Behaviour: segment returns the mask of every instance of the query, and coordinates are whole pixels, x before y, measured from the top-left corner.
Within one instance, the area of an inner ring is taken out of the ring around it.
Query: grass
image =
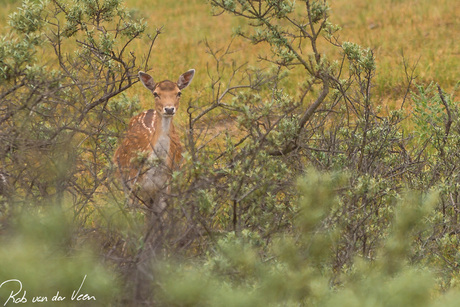
[[[331,21],[341,26],[340,40],[353,42],[372,49],[377,59],[378,68],[374,86],[374,94],[393,105],[402,100],[407,84],[403,60],[411,67],[416,66],[415,74],[419,83],[428,83],[432,81],[438,83],[446,90],[451,90],[460,78],[460,39],[460,20],[457,15],[460,10],[460,2],[453,0],[430,1],[422,0],[394,1],[364,0],[331,0]],[[164,27],[164,31],[154,49],[155,54],[152,62],[153,72],[156,78],[176,78],[183,71],[193,67],[198,71],[191,88],[197,93],[209,81],[206,77],[206,64],[212,61],[203,42],[206,38],[213,47],[224,47],[230,42],[233,27],[243,22],[237,18],[226,14],[213,17],[210,11],[210,5],[204,0],[183,1],[178,0],[174,5],[164,1],[130,0],[126,5],[131,8],[135,8],[145,16],[146,20],[151,27]],[[240,50],[232,57],[240,63],[249,61],[253,65],[267,65],[254,60],[258,55],[268,51],[267,45],[254,46],[240,38],[236,38],[233,44],[234,50]],[[329,46],[325,46],[324,52],[334,58],[339,58],[339,51]]]
[[[386,1],[370,0],[346,1],[333,1],[332,8],[332,20],[343,27],[342,39],[355,42],[363,46],[372,48],[376,55],[378,66],[376,81],[376,92],[381,96],[400,97],[405,77],[402,62],[402,53],[411,65],[418,63],[416,73],[418,82],[438,82],[443,88],[451,89],[460,78],[458,67],[460,66],[460,42],[457,38],[460,33],[460,20],[456,14],[460,9],[460,2],[451,0],[433,1],[416,0],[402,1]]]
[[[206,52],[205,40],[209,41],[212,46],[219,47],[225,47],[231,39],[232,27],[236,26],[238,21],[229,15],[211,16],[210,5],[202,0],[180,1],[173,4],[158,0],[152,1],[134,0],[125,4],[129,7],[134,7],[140,16],[144,17],[152,29],[163,27],[163,31],[153,49],[153,56],[150,63],[152,69],[151,73],[159,80],[166,79],[176,80],[180,74],[191,68],[195,68],[198,76],[193,83],[195,88],[201,88],[206,84],[206,64],[212,60]],[[253,49],[240,39],[232,48],[243,50]]]
[[[332,22],[340,25],[343,29],[340,33],[340,40],[354,42],[373,50],[377,59],[378,68],[374,86],[374,94],[386,100],[400,100],[403,95],[407,81],[404,73],[403,58],[412,66],[416,65],[417,82],[437,82],[446,90],[451,90],[459,79],[460,55],[460,20],[457,15],[460,10],[460,2],[453,0],[428,1],[424,0],[394,0],[390,1],[368,0],[330,0]],[[231,40],[232,28],[245,22],[226,13],[216,17],[211,15],[211,5],[204,0],[177,0],[173,2],[158,0],[127,0],[125,4],[132,12],[134,17],[142,17],[150,26],[149,32],[153,34],[156,28],[163,27],[163,33],[156,42],[150,63],[150,72],[156,80],[170,79],[175,81],[180,74],[191,68],[195,68],[197,73],[191,87],[187,92],[188,97],[196,97],[209,81],[206,75],[206,66],[213,61],[204,43],[205,39],[216,48],[226,47]],[[248,62],[252,65],[267,65],[256,60],[258,54],[268,53],[269,47],[261,45],[254,46],[240,38],[235,38],[232,48],[239,51],[232,56],[239,63]],[[9,0],[2,0],[2,13],[0,17],[0,28],[7,26],[7,17],[20,3]],[[130,92],[139,93],[146,108],[149,93],[143,90],[139,84]],[[324,52],[334,59],[340,56],[339,51],[329,46],[324,46]],[[132,46],[136,49],[148,48],[148,41],[146,37],[144,41]],[[9,32],[7,27],[1,33]]]

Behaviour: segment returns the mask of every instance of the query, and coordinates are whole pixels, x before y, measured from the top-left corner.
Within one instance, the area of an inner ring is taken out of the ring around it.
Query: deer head
[[[157,114],[163,117],[170,117],[175,115],[178,109],[181,94],[181,90],[187,87],[191,82],[195,74],[195,70],[191,69],[180,76],[177,83],[167,80],[157,83],[155,83],[154,79],[148,74],[141,71],[139,72],[139,76],[140,80],[145,87],[151,91],[154,97],[155,101],[155,110]]]

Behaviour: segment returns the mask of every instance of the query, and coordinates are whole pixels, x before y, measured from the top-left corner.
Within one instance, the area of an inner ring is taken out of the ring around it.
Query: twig
[[[418,59],[411,69],[410,74],[410,76],[408,72],[408,65],[406,62],[403,51],[401,51],[401,55],[403,59],[404,70],[405,72],[406,78],[408,82],[407,88],[404,96],[403,101],[400,108],[402,110],[403,108],[409,92],[413,81],[418,77],[416,76],[414,76],[414,72],[418,64],[421,57],[418,58]]]
[[[452,122],[452,117],[450,109],[446,101],[445,100],[441,87],[438,85],[437,84],[438,92],[439,94],[442,102],[446,109],[447,114],[448,118],[446,123],[445,124],[445,135],[443,140],[444,144],[446,143],[448,135],[449,135],[450,129]]]
[[[158,28],[160,29],[156,29],[156,34],[152,40],[149,50],[146,60],[145,64],[144,71],[147,71],[148,63],[151,53],[152,49],[156,39],[162,32],[163,27]],[[149,37],[150,39],[150,34]]]

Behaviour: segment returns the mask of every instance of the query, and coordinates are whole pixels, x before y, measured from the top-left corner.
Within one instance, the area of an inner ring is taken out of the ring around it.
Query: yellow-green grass
[[[343,29],[340,33],[340,40],[354,42],[374,50],[378,65],[373,92],[378,96],[394,100],[399,99],[403,94],[406,83],[402,61],[403,53],[408,63],[413,65],[418,61],[416,73],[418,82],[436,82],[449,91],[460,78],[460,19],[457,14],[460,10],[460,2],[456,0],[429,1],[425,0],[395,0],[391,1],[369,0],[330,0],[332,22],[340,25]],[[155,44],[150,62],[151,72],[156,80],[167,79],[175,80],[180,74],[190,68],[195,68],[197,73],[192,85],[187,91],[187,97],[196,97],[209,81],[206,75],[206,65],[212,62],[212,58],[206,52],[205,39],[215,48],[227,46],[231,39],[233,28],[245,21],[227,14],[223,14],[216,17],[212,16],[210,4],[205,0],[178,0],[174,1],[154,0],[127,0],[125,4],[132,12],[134,17],[144,17],[149,26],[149,32],[154,34],[156,28],[163,27],[163,32]],[[267,66],[257,61],[257,54],[269,54],[269,47],[265,45],[253,46],[240,38],[233,41],[232,50],[241,50],[232,56],[240,63],[247,62],[253,65]],[[6,25],[7,17],[20,2],[13,3],[7,2],[2,4],[0,27]],[[340,50],[323,44],[323,52],[333,59],[340,58]],[[143,102],[148,99],[148,94],[139,83],[128,94],[139,94]],[[148,38],[133,45],[134,51],[139,54],[148,47]],[[299,80],[292,80],[294,88]],[[8,32],[6,27],[2,33]]]
[[[412,66],[418,61],[416,73],[418,82],[436,82],[446,89],[451,89],[460,78],[460,19],[458,15],[460,11],[460,2],[453,0],[430,1],[420,0],[394,1],[360,0],[349,1],[341,0],[332,2],[332,20],[339,24],[343,27],[342,38],[374,49],[378,65],[376,80],[377,93],[395,97],[401,96],[401,86],[404,82],[405,77],[402,62],[402,52]]]
[[[340,40],[354,42],[373,50],[377,59],[377,74],[374,80],[374,94],[388,101],[401,100],[407,84],[403,63],[403,54],[408,65],[412,66],[418,63],[415,73],[417,77],[416,82],[422,83],[437,82],[446,90],[450,90],[460,78],[460,19],[457,14],[460,10],[460,2],[453,0],[430,1],[422,0],[394,1],[364,0],[330,0],[331,12],[331,21],[341,26]],[[130,0],[125,4],[130,8],[138,10],[139,14],[145,17],[152,31],[157,27],[164,26],[164,34],[160,36],[155,47],[151,63],[153,75],[159,79],[168,78],[175,79],[182,71],[194,67],[198,72],[189,93],[195,91],[194,96],[210,81],[206,75],[206,63],[212,63],[212,59],[207,53],[203,42],[206,38],[213,47],[225,47],[230,41],[233,27],[245,23],[239,18],[226,14],[215,17],[211,15],[210,4],[203,0],[181,1],[172,2],[159,0],[150,1],[140,0]],[[265,45],[252,46],[241,38],[236,38],[233,43],[233,49],[241,51],[232,56],[240,63],[247,62],[253,65],[267,66],[256,61],[257,54],[269,54],[269,47]],[[323,51],[332,59],[340,59],[340,50],[322,43]],[[293,80],[295,87],[299,80]],[[299,76],[301,71],[294,74]]]

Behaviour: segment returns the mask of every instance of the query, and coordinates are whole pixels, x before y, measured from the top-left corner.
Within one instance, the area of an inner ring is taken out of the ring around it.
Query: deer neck
[[[157,113],[155,124],[155,133],[153,141],[154,146],[153,147],[153,155],[158,158],[164,162],[169,153],[171,138],[170,140],[170,136],[173,124],[172,122],[173,116],[162,116]]]
[[[158,116],[159,121],[158,125],[160,126],[158,127],[161,131],[161,134],[165,134],[169,136],[171,129],[173,116]]]

